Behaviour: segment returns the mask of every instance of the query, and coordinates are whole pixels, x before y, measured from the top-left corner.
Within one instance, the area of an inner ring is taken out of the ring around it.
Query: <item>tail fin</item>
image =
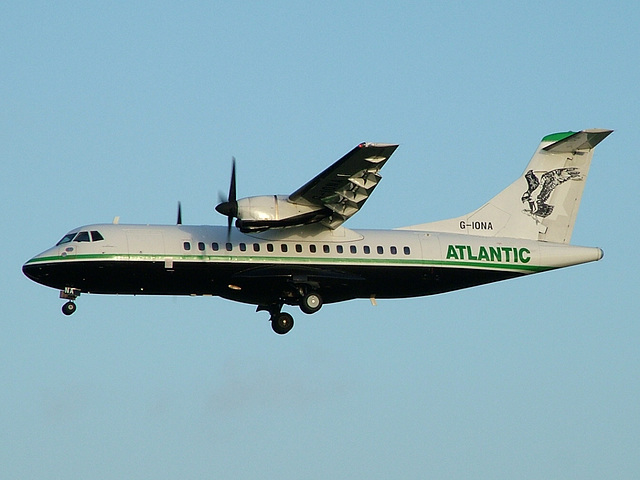
[[[593,154],[593,148],[610,134],[613,130],[591,129],[578,132],[567,132],[548,135],[544,137],[522,176],[480,208],[466,215],[452,219],[406,227],[401,229],[467,234],[491,237],[507,237],[563,243],[569,243],[572,233]]]

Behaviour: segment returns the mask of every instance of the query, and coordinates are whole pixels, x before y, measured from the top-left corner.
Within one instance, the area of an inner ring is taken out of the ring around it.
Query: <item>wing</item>
[[[314,178],[290,195],[288,199],[292,202],[312,206],[325,207],[329,215],[321,221],[330,228],[335,229],[360,209],[378,184],[381,178],[379,171],[399,145],[368,143],[362,143]]]

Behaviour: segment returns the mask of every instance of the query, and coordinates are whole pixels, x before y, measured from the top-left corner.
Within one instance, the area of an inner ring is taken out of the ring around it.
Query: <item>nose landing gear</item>
[[[69,287],[64,287],[66,288],[60,292],[60,298],[68,300],[62,307],[62,311],[65,315],[69,316],[75,312],[77,308],[74,302],[77,297],[80,296],[81,290]]]
[[[77,308],[74,302],[70,301],[69,301],[64,304],[62,308],[62,312],[66,315],[70,315],[74,313],[75,312]]]

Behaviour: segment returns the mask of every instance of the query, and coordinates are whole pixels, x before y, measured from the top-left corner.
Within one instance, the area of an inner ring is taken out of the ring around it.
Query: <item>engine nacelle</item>
[[[237,200],[237,218],[236,225],[242,232],[260,231],[272,228],[278,228],[302,225],[317,222],[326,216],[326,209],[322,207],[306,205],[289,201],[286,195],[267,195],[242,198]]]

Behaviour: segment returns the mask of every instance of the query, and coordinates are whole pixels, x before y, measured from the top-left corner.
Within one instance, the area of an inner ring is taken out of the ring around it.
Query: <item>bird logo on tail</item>
[[[569,167],[552,170],[544,173],[538,178],[533,170],[529,170],[525,175],[528,185],[528,189],[523,195],[521,199],[523,203],[527,203],[529,207],[526,211],[534,216],[544,218],[548,217],[553,212],[554,206],[546,203],[556,187],[570,180],[582,180],[579,169],[575,167]]]

